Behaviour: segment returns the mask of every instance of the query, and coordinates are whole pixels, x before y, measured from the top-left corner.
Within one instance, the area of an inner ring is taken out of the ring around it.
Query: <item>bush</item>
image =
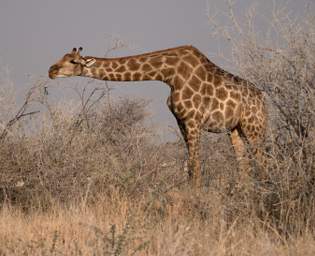
[[[48,103],[47,99],[41,101],[46,107],[47,111],[31,120],[23,120],[19,118],[20,129],[13,131],[11,126],[6,129],[10,131],[2,140],[0,151],[0,167],[1,201],[5,200],[29,207],[35,201],[40,206],[46,207],[55,202],[65,203],[83,199],[93,201],[94,196],[100,193],[106,193],[117,188],[124,193],[133,194],[143,192],[153,188],[159,183],[171,184],[171,180],[167,180],[163,173],[171,168],[162,163],[171,157],[164,155],[163,151],[159,151],[160,147],[152,143],[152,131],[142,123],[146,115],[145,110],[146,102],[142,100],[134,100],[126,99],[110,104],[106,98],[103,90],[93,89],[90,95],[81,106],[60,106]],[[168,171],[168,178],[175,175],[176,171]],[[28,126],[29,122],[39,124],[36,126]],[[26,107],[23,115],[27,112],[30,107]],[[39,92],[32,89],[32,95]],[[26,130],[25,125],[34,130]],[[31,104],[29,100],[26,105]]]
[[[245,16],[246,20],[242,23],[235,19],[233,1],[227,1],[226,21],[230,26],[221,26],[213,16],[209,16],[215,37],[230,43],[232,53],[229,59],[240,75],[252,82],[266,93],[269,103],[269,129],[267,133],[267,166],[262,170],[253,170],[253,173],[264,172],[263,179],[254,179],[254,188],[251,194],[252,200],[258,205],[250,205],[249,208],[258,210],[256,212],[263,220],[276,225],[278,229],[285,233],[298,233],[305,229],[314,227],[315,183],[315,150],[314,132],[315,116],[315,77],[314,73],[315,65],[315,44],[314,17],[305,12],[302,18],[291,17],[287,8],[274,6],[273,12],[268,20],[267,28],[264,35],[262,27],[254,26],[261,21],[254,8],[249,8]]]

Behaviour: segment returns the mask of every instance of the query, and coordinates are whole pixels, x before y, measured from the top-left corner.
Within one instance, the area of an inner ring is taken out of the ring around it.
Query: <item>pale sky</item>
[[[81,46],[85,49],[82,55],[103,56],[110,43],[112,38],[121,38],[131,46],[127,49],[119,50],[110,56],[130,55],[188,44],[194,45],[207,55],[214,63],[221,64],[221,60],[217,57],[218,45],[210,36],[210,27],[207,15],[207,9],[211,11],[217,9],[224,8],[224,0],[104,0],[0,0],[0,66],[6,66],[10,71],[11,77],[18,89],[23,91],[30,87],[29,76],[35,77],[47,77],[47,69],[65,53],[75,47]],[[164,131],[169,126],[176,127],[176,122],[166,106],[166,99],[169,94],[169,88],[160,82],[114,83],[110,83],[114,88],[114,97],[138,97],[150,100],[149,110],[152,114],[152,118]],[[278,0],[235,0],[236,13],[240,19],[244,16],[244,10],[250,5],[255,3],[258,11],[267,15],[272,11],[273,2],[280,4],[286,1]],[[51,82],[50,93],[54,95],[61,95],[65,93],[63,88],[64,84],[71,84],[79,78],[70,78],[65,81],[55,80]],[[306,3],[313,2],[313,0],[291,0],[288,5],[289,9],[293,14],[300,15]]]

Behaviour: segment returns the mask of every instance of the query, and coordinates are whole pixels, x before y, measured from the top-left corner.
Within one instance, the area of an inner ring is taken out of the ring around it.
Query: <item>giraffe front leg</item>
[[[169,108],[171,112],[174,116],[176,120],[180,131],[185,143],[186,147],[188,148],[187,140],[187,136],[184,122],[181,122],[183,121],[179,119],[173,108],[173,105],[171,100],[171,96],[170,95],[167,99],[167,105]],[[189,172],[188,163],[186,159],[185,158],[184,167],[184,172],[189,174],[190,176]]]
[[[195,127],[195,123],[191,122],[192,125],[189,127],[187,124],[188,122],[181,119],[174,110],[172,102],[170,97],[168,97],[167,102],[168,107],[175,117],[177,121],[178,126],[180,130],[188,150],[188,162],[185,161],[184,168],[185,172],[188,169],[189,180],[192,182],[194,187],[196,188],[200,187],[201,183],[201,169],[199,157],[200,137],[200,130]]]
[[[188,161],[185,161],[184,166],[184,171],[188,173],[190,182],[192,182],[195,188],[200,187],[201,183],[201,169],[199,156],[200,144],[200,136],[199,132],[193,131],[189,132],[189,129],[188,132],[186,126],[181,120],[177,119],[178,125],[179,127],[185,142],[188,152]]]
[[[187,138],[187,145],[189,157],[188,162],[188,172],[190,180],[193,184],[194,188],[199,188],[201,185],[201,168],[199,156],[200,146],[200,136],[199,132],[193,131],[195,132],[189,132],[186,134]]]

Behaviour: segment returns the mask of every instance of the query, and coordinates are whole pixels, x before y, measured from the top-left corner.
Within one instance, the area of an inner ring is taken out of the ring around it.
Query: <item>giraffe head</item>
[[[82,46],[78,50],[75,48],[69,53],[65,54],[56,64],[52,65],[49,69],[49,76],[52,80],[53,79],[60,77],[64,77],[77,76],[81,75],[84,68],[85,67],[90,67],[94,64],[96,60],[93,58],[89,58],[83,57],[79,54],[82,50]]]

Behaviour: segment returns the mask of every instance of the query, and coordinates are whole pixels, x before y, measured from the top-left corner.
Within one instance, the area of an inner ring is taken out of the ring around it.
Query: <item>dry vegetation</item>
[[[79,100],[77,104],[51,102],[44,80],[37,82],[27,95],[21,108],[16,107],[13,86],[2,76],[0,94],[0,255],[315,255],[315,137],[314,128],[315,76],[315,32],[312,17],[305,18],[303,23],[291,19],[275,10],[273,28],[269,38],[261,41],[251,28],[253,15],[249,15],[247,26],[238,25],[231,8],[227,14],[233,26],[227,27],[217,26],[211,15],[212,28],[232,43],[234,65],[242,76],[250,79],[268,94],[271,108],[269,137],[266,143],[267,167],[263,169],[254,164],[249,184],[241,184],[234,156],[228,140],[223,136],[204,136],[202,154],[204,185],[198,194],[191,190],[184,170],[185,149],[181,138],[176,142],[157,145],[154,141],[154,129],[144,126],[146,101],[123,99],[117,102],[110,101],[108,86],[78,90]]]

